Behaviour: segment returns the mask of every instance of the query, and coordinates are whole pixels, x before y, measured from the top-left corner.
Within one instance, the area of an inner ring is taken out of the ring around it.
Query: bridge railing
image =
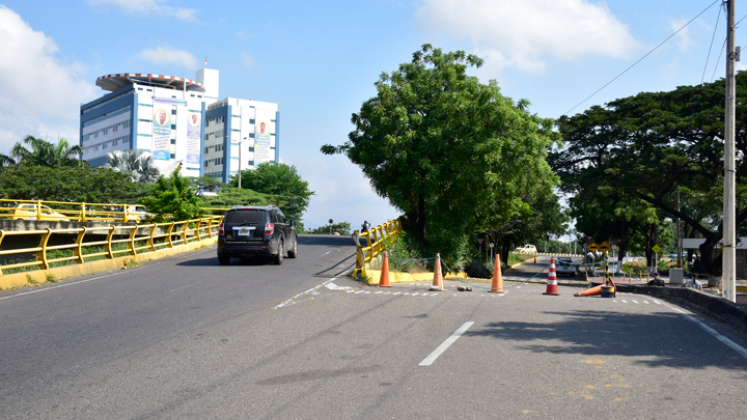
[[[51,221],[67,219],[71,221],[86,222],[90,221],[101,222],[138,222],[147,218],[152,218],[156,214],[145,212],[145,206],[134,204],[100,203],[72,202],[32,200],[0,199],[0,219],[25,220],[42,220]],[[202,208],[209,215],[222,215],[230,209],[227,208]]]
[[[73,260],[80,265],[94,257],[114,258],[120,254],[134,255],[187,244],[190,239],[197,241],[208,238],[217,237],[222,216],[210,216],[204,218],[167,223],[158,223],[139,225],[126,225],[90,228],[86,227],[67,229],[50,229],[26,231],[8,231],[0,230],[0,246],[7,237],[30,236],[41,236],[40,243],[35,247],[18,249],[0,250],[1,256],[36,253],[35,260],[0,265],[0,277],[4,270],[27,267],[36,267],[43,270],[49,269],[51,264]],[[72,243],[58,245],[48,245],[50,237],[55,234],[78,235]],[[72,255],[50,258],[48,252],[55,250],[72,250]],[[95,240],[85,241],[87,235],[106,236],[106,240]],[[126,236],[120,240],[114,237],[119,237]],[[115,246],[122,243],[125,246]]]
[[[402,219],[397,219],[380,225],[363,232],[354,231],[353,238],[365,237],[367,244],[366,248],[361,246],[359,240],[356,240],[357,248],[357,257],[355,270],[353,272],[353,276],[360,272],[365,274],[365,266],[379,256],[385,250],[386,246],[392,243],[402,232]]]

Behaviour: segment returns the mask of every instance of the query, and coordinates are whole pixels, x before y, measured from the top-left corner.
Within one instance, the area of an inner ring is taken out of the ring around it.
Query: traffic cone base
[[[602,286],[604,285],[599,285],[592,288],[583,290],[574,294],[575,297],[584,297],[600,295],[602,294]]]
[[[491,289],[488,293],[495,293],[504,294],[505,292],[503,288],[502,276],[500,260],[500,255],[496,254],[494,270],[493,278],[492,282]]]
[[[432,286],[431,290],[437,287],[442,291],[444,291],[442,274],[441,271],[440,254],[437,254],[434,272],[434,277]]]
[[[554,296],[558,296],[557,275],[556,276],[555,262],[554,257],[551,257],[551,261],[549,271],[546,292],[542,295]]]
[[[389,276],[388,259],[388,255],[386,251],[385,250],[383,261],[381,275],[379,285],[379,287],[391,287],[389,283]]]

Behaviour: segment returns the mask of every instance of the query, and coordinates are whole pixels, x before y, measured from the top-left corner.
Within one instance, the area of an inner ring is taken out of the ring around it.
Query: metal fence
[[[155,217],[155,214],[146,212],[144,206],[135,204],[99,203],[71,202],[32,200],[0,199],[0,219],[52,221],[99,222],[136,222]],[[224,214],[229,208],[202,208],[206,213],[211,214]]]
[[[5,239],[12,236],[41,236],[39,245],[31,248],[0,250],[0,255],[15,255],[27,253],[36,253],[36,259],[29,261],[0,265],[0,275],[3,275],[3,270],[26,267],[36,267],[45,271],[51,264],[68,261],[82,264],[88,259],[102,256],[110,260],[121,254],[133,255],[186,244],[191,240],[196,241],[217,236],[222,216],[211,216],[205,218],[166,223],[157,223],[141,225],[126,225],[102,227],[85,227],[66,229],[50,229],[26,231],[8,231],[0,230],[0,247]],[[78,235],[73,243],[52,246],[48,245],[51,235]],[[72,255],[49,259],[48,252],[54,250],[72,250]],[[106,239],[85,241],[86,236],[101,236],[106,235]],[[123,248],[114,246],[118,244],[124,244]],[[83,252],[89,247],[89,253]],[[137,247],[137,243],[145,244]]]
[[[355,231],[352,236],[356,239],[357,249],[357,254],[356,267],[353,272],[353,276],[360,272],[365,275],[365,266],[382,253],[387,245],[391,244],[397,238],[402,234],[402,221],[399,219],[388,222],[370,229],[367,231],[359,233]],[[367,247],[360,247],[359,237],[364,237],[367,242]]]

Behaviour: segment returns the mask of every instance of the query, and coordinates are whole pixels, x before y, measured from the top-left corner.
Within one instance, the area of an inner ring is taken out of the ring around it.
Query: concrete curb
[[[37,270],[0,276],[0,290],[12,289],[31,285],[28,278],[37,283],[46,283],[48,278],[52,277],[57,281],[69,278],[95,274],[115,270],[120,270],[133,262],[138,263],[145,261],[159,259],[194,250],[207,247],[217,243],[217,237],[199,241],[151,252],[134,255],[128,255],[111,259],[107,259],[53,268],[46,270]]]
[[[740,330],[747,331],[747,310],[741,306],[722,298],[704,293],[690,288],[680,287],[664,287],[644,285],[620,284],[616,284],[618,291],[664,298],[675,302],[682,303],[695,309],[711,315],[722,321],[727,323]]]

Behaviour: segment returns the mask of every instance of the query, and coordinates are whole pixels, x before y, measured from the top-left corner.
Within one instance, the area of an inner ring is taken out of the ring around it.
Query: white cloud
[[[94,85],[85,81],[86,68],[78,63],[68,63],[57,56],[58,48],[54,41],[42,32],[35,31],[14,11],[4,6],[0,6],[0,43],[3,47],[3,58],[0,62],[0,120],[2,124],[0,131],[0,153],[7,153],[12,145],[29,135],[55,140],[58,135],[68,138],[74,144],[79,141],[79,111],[80,103],[87,102],[96,97],[96,89]]]
[[[166,45],[167,46],[159,46],[154,49],[144,49],[137,54],[137,57],[141,59],[152,63],[156,65],[167,65],[172,64],[181,66],[190,69],[195,69],[198,65],[198,60],[194,55],[187,51],[172,48]]]
[[[514,66],[524,70],[534,72],[544,70],[547,58],[551,57],[572,60],[582,56],[595,54],[616,57],[626,57],[640,45],[629,32],[629,28],[614,16],[605,4],[592,4],[586,0],[423,0],[424,4],[416,11],[416,17],[426,31],[435,35],[445,33],[470,42],[485,60],[501,66]]]
[[[138,14],[147,16],[152,15],[162,15],[174,17],[180,20],[191,22],[197,22],[196,15],[197,11],[195,9],[183,8],[169,6],[164,4],[168,0],[89,0],[89,4],[96,5],[112,5],[118,7],[124,12],[130,14]]]
[[[241,52],[241,62],[243,67],[246,68],[250,68],[255,67],[256,63],[252,56],[245,50]]]
[[[678,32],[676,36],[677,40],[677,46],[680,51],[688,51],[690,47],[696,44],[690,36],[689,31],[690,27],[686,27],[679,32]],[[678,30],[688,23],[689,19],[680,19],[678,20],[674,19],[669,21],[673,32]]]

